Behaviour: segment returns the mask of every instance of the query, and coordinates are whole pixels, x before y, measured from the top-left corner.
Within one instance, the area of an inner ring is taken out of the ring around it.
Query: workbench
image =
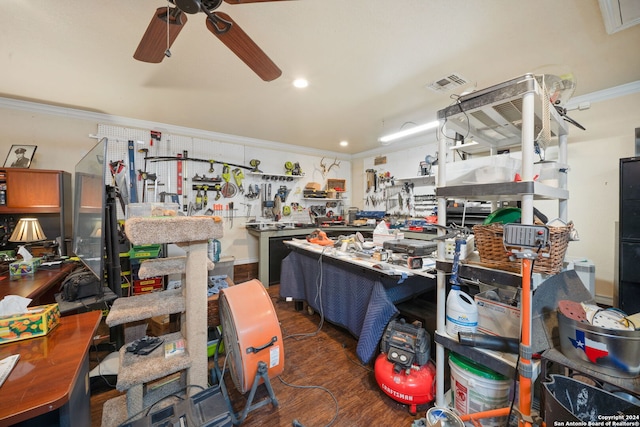
[[[251,227],[247,227],[248,233],[258,239],[259,247],[259,265],[258,278],[266,288],[272,284],[279,283],[280,279],[280,268],[281,262],[291,250],[285,246],[284,242],[291,239],[304,239],[315,230],[320,227],[309,226],[305,227],[260,229]],[[326,232],[328,237],[332,238],[341,235],[350,235],[359,232],[366,238],[371,238],[374,228],[373,226],[346,226],[333,225],[328,227],[321,227],[322,231]],[[405,238],[427,240],[435,237],[435,232],[429,233],[403,231]]]
[[[343,327],[355,336],[359,338],[356,351],[359,358],[363,363],[367,363],[377,354],[378,344],[389,321],[399,313],[396,304],[435,289],[436,284],[435,275],[425,271],[396,266],[391,270],[382,270],[375,267],[378,263],[372,260],[367,260],[346,256],[333,249],[301,241],[286,241],[292,252],[283,260],[280,284],[280,297],[297,301],[306,301],[309,307],[322,315],[325,320]]]

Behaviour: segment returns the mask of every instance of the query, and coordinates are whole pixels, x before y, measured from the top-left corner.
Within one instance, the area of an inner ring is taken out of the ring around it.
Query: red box
[[[162,277],[155,277],[157,278],[152,278],[141,280],[134,280],[133,285],[133,294],[136,295],[157,291],[163,289],[163,282]]]

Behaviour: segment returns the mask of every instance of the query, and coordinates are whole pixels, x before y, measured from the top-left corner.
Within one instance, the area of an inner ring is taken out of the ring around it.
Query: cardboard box
[[[338,192],[344,192],[346,189],[346,180],[344,179],[328,179],[327,182],[327,187],[326,185],[327,190],[334,190]]]
[[[18,276],[34,274],[39,266],[41,262],[41,258],[35,257],[28,261],[22,260],[10,263],[9,267],[10,275],[13,276]]]
[[[148,334],[157,337],[161,336],[178,331],[178,323],[175,318],[172,321],[172,315],[166,314],[165,315],[150,317],[148,325]]]
[[[59,324],[60,318],[60,312],[58,304],[53,304],[30,307],[26,313],[16,315],[4,316],[0,316],[0,344],[2,344],[46,335]]]
[[[479,293],[474,296],[478,310],[478,332],[504,337],[516,338],[520,338],[520,310],[519,306],[520,302],[519,294],[515,288],[508,289],[498,288]],[[510,301],[517,301],[517,306],[511,305]]]

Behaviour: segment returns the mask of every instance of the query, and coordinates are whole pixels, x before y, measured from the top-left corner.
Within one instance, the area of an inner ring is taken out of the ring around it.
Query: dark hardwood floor
[[[269,293],[272,298],[281,326],[284,343],[285,362],[283,374],[271,381],[279,405],[275,408],[269,404],[249,412],[242,425],[247,427],[258,426],[292,426],[293,420],[298,420],[304,427],[337,426],[411,426],[414,420],[424,417],[427,406],[419,407],[417,415],[411,415],[408,407],[392,399],[382,392],[375,381],[372,365],[362,365],[357,358],[355,351],[357,341],[350,333],[325,321],[319,330],[320,316],[316,313],[310,316],[306,310],[296,311],[293,302],[285,302],[279,298],[279,285],[269,286]],[[103,402],[119,394],[115,389],[93,393],[91,400],[92,426],[101,426]],[[236,413],[243,409],[247,398],[237,391],[228,374],[226,382]],[[267,396],[265,387],[260,385],[254,403]],[[298,334],[310,334],[306,336],[289,337]],[[101,356],[93,351],[92,356]]]

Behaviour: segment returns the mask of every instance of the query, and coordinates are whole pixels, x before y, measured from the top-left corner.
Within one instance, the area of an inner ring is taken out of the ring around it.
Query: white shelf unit
[[[547,133],[546,144],[557,138],[559,163],[567,165],[567,123],[550,103],[543,87],[533,74],[527,74],[498,85],[460,97],[457,103],[439,111],[437,115],[443,130],[439,138],[439,162],[436,194],[438,206],[438,224],[446,226],[446,206],[449,199],[496,201],[521,201],[521,224],[533,224],[533,201],[540,199],[558,200],[559,218],[567,222],[568,196],[566,174],[560,174],[557,188],[534,181],[534,159],[536,139]],[[502,149],[520,147],[522,154],[521,181],[490,184],[446,185],[447,132],[455,131],[467,138],[478,141],[491,155]],[[447,269],[452,263],[445,259],[445,243],[441,241],[438,245],[436,358],[436,406],[445,406],[444,376],[446,363],[445,348],[458,352],[477,361],[498,372],[511,377],[517,374],[514,361],[505,359],[498,353],[461,345],[446,333],[445,320]],[[522,275],[502,271],[464,265],[460,272],[461,277],[482,276],[486,283],[499,283],[522,286]],[[522,304],[528,304],[530,314],[532,291],[522,297]]]

